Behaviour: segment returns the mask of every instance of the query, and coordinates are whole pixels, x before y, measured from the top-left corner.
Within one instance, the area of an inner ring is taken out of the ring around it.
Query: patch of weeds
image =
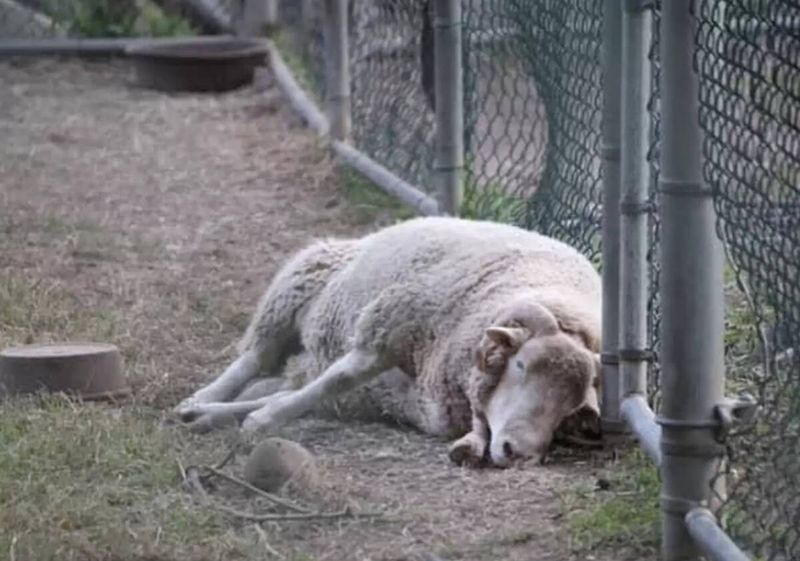
[[[169,433],[158,428],[158,412],[134,405],[119,410],[96,404],[80,404],[58,395],[44,395],[7,401],[4,405],[0,433],[0,550],[19,559],[50,560],[172,558],[190,559],[215,558],[228,554],[241,558],[238,549],[219,537],[228,529],[218,513],[198,508],[179,487],[178,450],[172,441]]]
[[[618,462],[602,471],[599,479],[602,483],[602,488],[573,488],[562,495],[563,506],[567,512],[568,538],[572,549],[578,553],[599,549],[629,548],[641,554],[652,554],[659,545],[660,519],[659,500],[660,480],[657,469],[639,449],[633,449]]]
[[[291,71],[301,88],[314,97],[318,102],[321,101],[319,80],[315,77],[312,67],[312,62],[304,55],[298,52],[296,46],[289,35],[281,31],[276,31],[272,34],[271,39],[281,55],[286,65]]]
[[[478,220],[487,220],[504,223],[514,223],[525,206],[525,200],[507,194],[503,185],[493,181],[483,182],[475,175],[472,162],[468,161],[465,163],[464,182],[464,198],[459,213],[462,218]]]
[[[55,25],[62,28],[70,34],[85,37],[178,36],[195,34],[195,30],[188,21],[178,15],[168,14],[152,1],[119,0],[43,0],[42,10],[52,18]]]
[[[338,172],[340,188],[347,200],[357,222],[362,223],[368,223],[387,215],[394,221],[400,221],[415,217],[414,211],[397,199],[382,190],[357,172],[346,166],[338,166]]]
[[[116,334],[117,317],[110,311],[103,309],[91,309],[84,306],[69,292],[55,283],[40,280],[34,281],[27,278],[0,272],[0,347],[16,344],[25,344],[68,340],[101,341],[113,340]]]
[[[726,392],[737,393],[744,391],[753,391],[753,385],[759,377],[764,375],[762,362],[763,354],[759,333],[760,328],[766,332],[775,325],[776,319],[775,310],[762,303],[757,311],[747,293],[738,283],[735,271],[730,263],[726,263],[724,271],[725,291],[725,306],[726,312],[725,321],[724,344],[727,370],[726,381]],[[747,279],[741,279],[746,285]]]

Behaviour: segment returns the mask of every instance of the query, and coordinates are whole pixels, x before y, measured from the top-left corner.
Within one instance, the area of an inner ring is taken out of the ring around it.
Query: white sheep
[[[277,274],[263,296],[239,348],[240,356],[216,379],[175,408],[183,420],[205,428],[230,415],[242,421],[243,430],[270,429],[336,398],[359,396],[356,402],[368,410],[375,406],[400,423],[408,423],[429,434],[458,438],[450,447],[450,458],[457,463],[480,464],[488,456],[495,465],[504,466],[516,459],[543,458],[559,425],[583,415],[598,416],[599,342],[601,300],[601,279],[590,262],[572,247],[548,237],[508,225],[443,217],[411,219],[355,240],[322,240],[297,253]],[[277,394],[246,387],[261,371],[267,377],[279,376],[289,355],[289,361],[300,374],[300,387],[291,390],[292,375]]]

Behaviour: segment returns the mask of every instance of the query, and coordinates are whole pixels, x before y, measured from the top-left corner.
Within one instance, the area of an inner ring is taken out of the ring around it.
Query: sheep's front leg
[[[346,354],[335,362],[317,378],[299,390],[286,392],[267,398],[266,404],[248,415],[242,425],[243,430],[250,431],[261,429],[269,429],[303,415],[323,400],[345,392],[370,380],[386,370],[388,366],[377,353],[363,349],[356,349]]]
[[[483,462],[489,438],[489,432],[488,425],[485,419],[482,415],[473,415],[472,422],[472,430],[461,438],[453,442],[449,449],[449,457],[451,461],[458,465],[468,465],[475,466],[479,465]]]
[[[236,359],[213,381],[195,392],[175,407],[175,412],[183,419],[195,416],[192,412],[197,405],[201,404],[226,401],[234,397],[240,392],[244,385],[257,375],[260,367],[259,354],[254,350],[249,350]]]
[[[263,407],[268,403],[291,391],[285,391],[254,399],[242,399],[230,402],[196,403],[181,410],[181,420],[187,424],[192,431],[203,433],[208,432],[214,429],[235,424],[240,421],[250,413]]]

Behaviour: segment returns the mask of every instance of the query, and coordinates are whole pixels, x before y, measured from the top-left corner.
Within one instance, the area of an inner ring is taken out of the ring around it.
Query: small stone
[[[300,444],[292,441],[275,437],[264,440],[255,447],[250,454],[244,467],[244,479],[253,486],[268,492],[277,492],[283,489],[288,484],[302,488],[308,488],[316,485],[318,478],[318,474],[315,460],[312,454]]]

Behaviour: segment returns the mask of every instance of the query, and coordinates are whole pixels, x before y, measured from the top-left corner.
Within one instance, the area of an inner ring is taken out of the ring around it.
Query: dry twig
[[[215,467],[207,466],[198,466],[197,469],[204,470],[215,476],[219,477],[244,488],[276,504],[298,513],[307,513],[311,511],[298,505],[288,500],[277,496],[271,493],[264,491],[237,477],[226,473]]]

